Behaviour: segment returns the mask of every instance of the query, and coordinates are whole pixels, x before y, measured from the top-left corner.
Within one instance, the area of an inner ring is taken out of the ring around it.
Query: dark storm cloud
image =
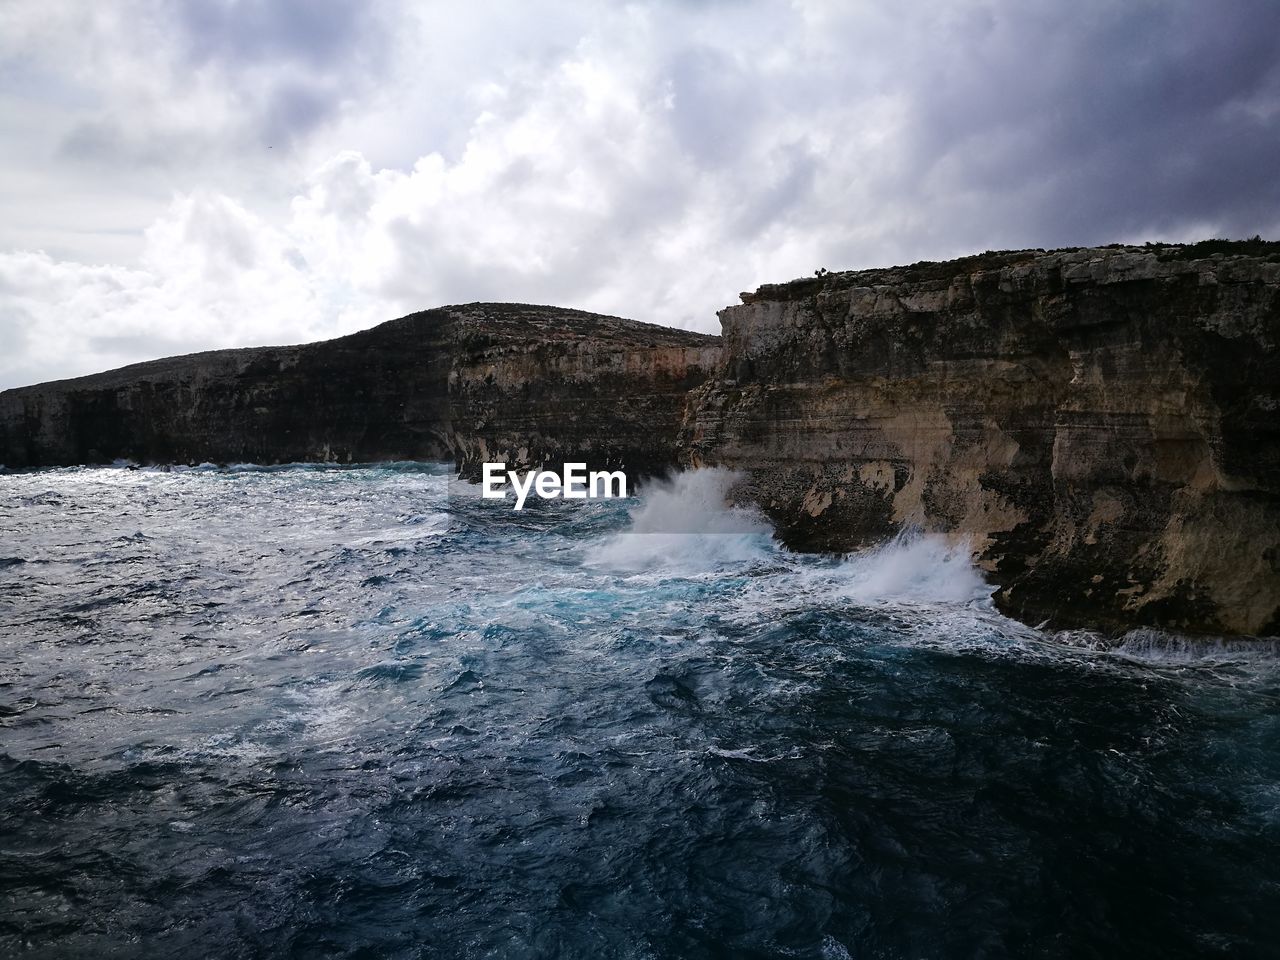
[[[259,116],[258,130],[260,139],[269,145],[287,142],[321,125],[337,107],[341,96],[327,83],[313,83],[283,82],[273,90],[264,105]]]
[[[376,31],[375,5],[365,0],[326,0],[320,3],[309,0],[184,0],[178,7],[177,23],[181,30],[191,57],[197,62],[249,63],[297,61],[317,69],[328,69],[356,55]]]
[[[214,65],[239,92],[245,107],[256,119],[257,138],[265,145],[287,144],[312,132],[336,114],[344,100],[369,86],[377,76],[388,39],[386,24],[379,15],[381,5],[363,0],[328,0],[318,3],[307,0],[186,0],[178,6],[175,22],[188,61],[194,66]]]
[[[990,199],[989,214],[1004,223],[1011,242],[1044,244],[1102,242],[1140,230],[1175,231],[1210,222],[1237,236],[1265,230],[1280,221],[1280,179],[1274,175],[1280,156],[1280,5],[1264,0],[1225,3],[1095,3],[1066,5],[1006,4],[994,16],[974,18],[946,56],[925,64],[913,91],[911,166],[903,171],[902,187],[937,176],[936,189],[980,193]]]
[[[276,147],[290,145],[316,131],[382,76],[390,33],[379,3],[339,0],[315,3],[298,0],[184,0],[145,8],[161,33],[172,40],[171,74],[166,82],[177,93],[198,85],[198,78],[211,76],[237,107],[238,128],[205,129],[199,123],[148,123],[148,116],[119,103],[109,105],[100,115],[78,121],[62,137],[57,153],[70,160],[105,167],[116,163],[176,170],[248,144]]]

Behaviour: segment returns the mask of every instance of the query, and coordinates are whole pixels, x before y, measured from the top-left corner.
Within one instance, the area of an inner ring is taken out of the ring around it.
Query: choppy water
[[[1075,647],[998,617],[964,558],[923,540],[846,561],[789,555],[716,509],[717,478],[693,477],[637,503],[535,503],[518,515],[467,492],[448,494],[445,466],[197,471],[60,470],[0,477],[0,955],[126,957],[1072,957],[1275,956],[1280,942],[1280,673],[1275,646],[1179,644],[1148,637],[1109,651]],[[681,538],[670,529],[731,530]]]

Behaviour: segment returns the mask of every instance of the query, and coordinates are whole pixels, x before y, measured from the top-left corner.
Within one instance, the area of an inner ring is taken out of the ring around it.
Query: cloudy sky
[[[404,2],[369,0],[0,0],[0,388],[70,376],[163,355],[227,346],[306,341],[343,334],[420,308],[479,299],[555,303],[695,329],[718,331],[715,311],[748,288],[813,272],[945,258],[988,249],[1280,233],[1280,4],[1270,0],[899,0],[668,0],[664,2]]]

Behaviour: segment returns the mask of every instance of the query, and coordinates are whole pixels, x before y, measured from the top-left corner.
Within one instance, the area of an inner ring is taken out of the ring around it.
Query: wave
[[[1280,637],[1236,637],[1181,634],[1175,631],[1155,628],[1137,628],[1116,637],[1085,629],[1056,631],[1051,636],[1057,643],[1130,661],[1155,665],[1241,665],[1245,664],[1272,665],[1280,663]]]
[[[934,604],[964,604],[989,601],[994,589],[984,578],[972,561],[972,553],[968,539],[952,539],[936,534],[927,534],[915,529],[906,529],[885,543],[845,558],[834,573],[834,578],[845,583],[838,591],[840,595],[862,603],[893,601]]]
[[[755,510],[730,504],[729,493],[743,475],[723,468],[704,468],[680,472],[664,480],[652,481],[639,491],[640,504],[630,510],[629,529],[588,550],[587,565],[634,572],[660,570],[674,572],[712,569],[763,559],[775,551],[770,524]]]
[[[730,494],[743,475],[723,468],[704,468],[681,472],[641,490],[639,504],[631,510],[629,528],[588,550],[587,565],[630,572],[686,573],[751,567],[767,560],[782,580],[771,585],[786,595],[806,595],[808,600],[853,601],[861,605],[904,603],[954,606],[978,602],[988,606],[993,589],[972,562],[969,542],[908,529],[884,544],[832,561],[831,557],[787,552],[775,542],[771,525],[757,510],[733,505]],[[757,589],[770,590],[761,582]]]

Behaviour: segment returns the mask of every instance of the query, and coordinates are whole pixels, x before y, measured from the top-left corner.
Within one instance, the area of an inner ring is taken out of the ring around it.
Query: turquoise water
[[[723,476],[687,474],[632,501],[532,502],[519,513],[449,482],[445,465],[151,470],[71,469],[0,476],[0,955],[147,957],[1078,957],[1275,956],[1280,937],[1280,677],[1275,644],[1187,642],[1147,634],[1113,646],[1085,636],[1051,636],[1001,618],[962,552],[922,537],[849,560],[798,556],[778,549],[760,520],[722,508]]]

